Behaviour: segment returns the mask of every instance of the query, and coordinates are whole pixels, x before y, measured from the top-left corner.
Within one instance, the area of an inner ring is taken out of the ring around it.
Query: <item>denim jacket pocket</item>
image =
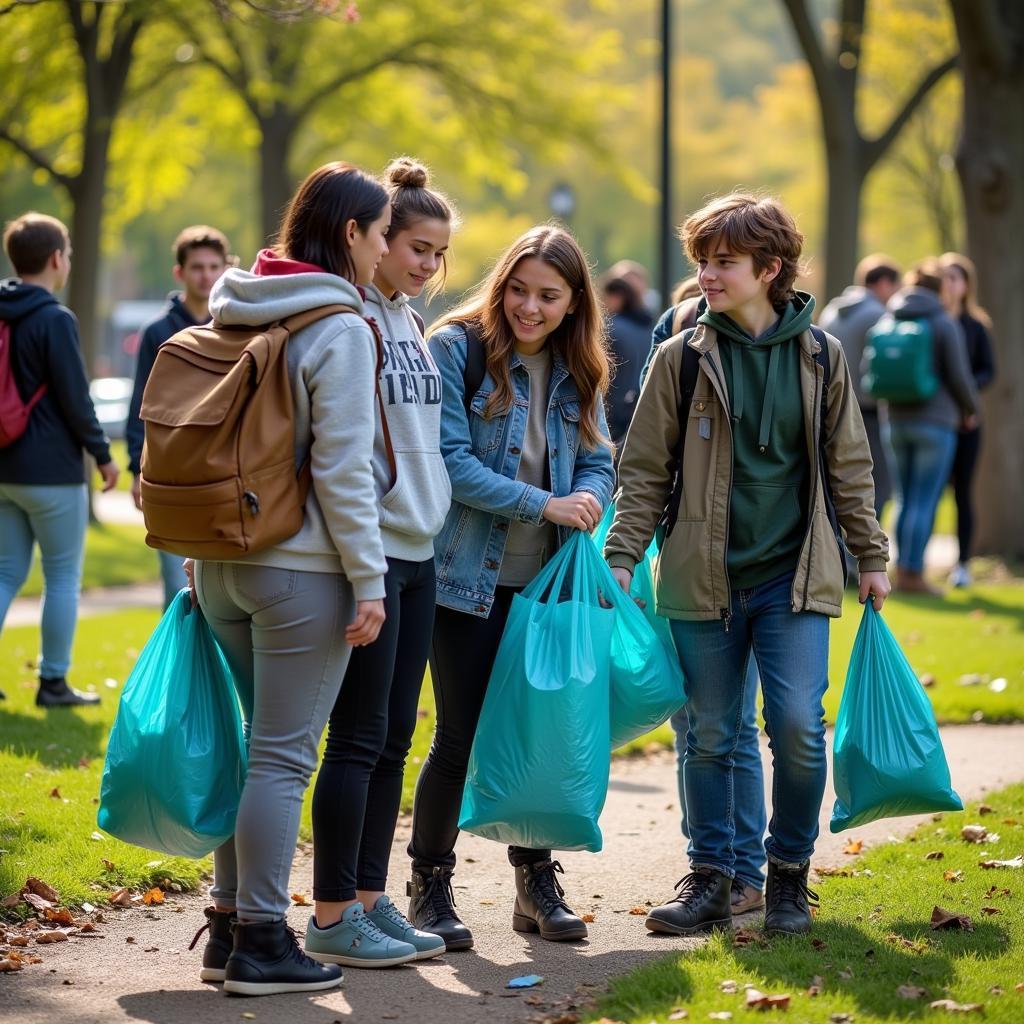
[[[579,423],[580,419],[580,404],[577,398],[558,400],[557,406],[566,442],[570,451],[575,455],[579,451],[580,437]]]
[[[498,416],[486,417],[485,411],[492,392],[478,392],[473,398],[470,406],[469,425],[473,453],[481,457],[493,451],[498,447],[500,440],[501,428],[504,417]]]

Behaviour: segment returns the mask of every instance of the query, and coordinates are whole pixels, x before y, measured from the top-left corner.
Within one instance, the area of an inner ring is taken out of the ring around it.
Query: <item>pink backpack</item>
[[[25,432],[32,410],[48,389],[45,383],[41,385],[27,403],[22,400],[15,381],[11,364],[11,330],[8,322],[0,321],[0,448],[9,446]]]

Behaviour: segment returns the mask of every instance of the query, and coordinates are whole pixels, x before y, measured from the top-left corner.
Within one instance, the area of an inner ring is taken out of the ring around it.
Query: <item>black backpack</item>
[[[684,343],[679,375],[681,398],[679,409],[680,422],[684,428],[680,433],[679,447],[675,462],[675,478],[670,498],[659,524],[666,536],[671,533],[677,519],[682,496],[682,463],[685,445],[685,427],[696,386],[699,369],[700,354],[688,344]],[[825,422],[827,409],[827,393],[831,379],[831,367],[825,333],[819,328],[812,325],[810,331],[820,347],[815,359],[823,368],[823,383],[819,414],[820,419],[818,457],[828,519],[842,551],[841,534],[835,510],[830,480],[824,455]]]

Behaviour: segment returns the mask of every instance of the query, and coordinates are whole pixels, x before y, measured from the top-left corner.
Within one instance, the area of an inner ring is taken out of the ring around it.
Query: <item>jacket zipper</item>
[[[731,424],[731,407],[722,378],[716,365],[708,352],[702,356],[701,363],[706,359],[714,372],[712,382],[718,392],[724,408],[730,443],[730,473],[728,487],[726,511],[726,532],[725,555],[723,559],[723,571],[726,583],[726,607],[720,609],[720,616],[724,625],[725,632],[729,633],[733,616],[731,594],[731,585],[728,572],[727,557],[734,470],[734,442]]]

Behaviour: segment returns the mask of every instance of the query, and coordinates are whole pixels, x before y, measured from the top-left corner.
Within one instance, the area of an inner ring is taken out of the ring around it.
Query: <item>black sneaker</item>
[[[731,927],[731,879],[715,870],[701,867],[696,869],[676,883],[676,895],[667,903],[652,910],[646,918],[646,927],[653,932],[677,935],[689,935],[718,929]]]
[[[100,699],[99,694],[85,693],[69,686],[64,677],[46,678],[40,676],[38,690],[35,702],[37,706],[46,707],[73,706],[83,706],[99,704]]]
[[[473,945],[472,932],[460,919],[456,911],[451,881],[453,868],[434,866],[430,873],[413,870],[411,881],[407,883],[407,895],[411,897],[408,918],[417,929],[437,935],[444,939],[447,952],[470,949]]]
[[[187,949],[193,950],[203,932],[210,931],[203,954],[200,976],[201,981],[220,982],[224,980],[226,964],[233,950],[233,940],[231,932],[231,924],[237,920],[236,912],[219,911],[212,907],[208,907],[203,910],[208,922],[196,934]]]
[[[284,921],[242,924],[236,920],[231,926],[234,939],[233,949],[224,969],[224,991],[234,995],[256,996],[330,989],[342,984],[343,974],[340,966],[333,964],[321,964],[306,956],[298,945],[295,934]]]
[[[795,868],[786,867],[769,860],[767,873],[766,906],[764,929],[767,934],[802,934],[810,931],[812,924],[811,906],[817,908],[819,896],[807,886],[809,862]]]
[[[520,932],[539,932],[542,938],[553,941],[571,941],[585,939],[588,933],[587,925],[573,912],[564,899],[564,891],[556,877],[556,873],[564,873],[559,862],[548,859],[534,864],[523,864],[515,867],[516,897],[512,922],[513,930]]]

